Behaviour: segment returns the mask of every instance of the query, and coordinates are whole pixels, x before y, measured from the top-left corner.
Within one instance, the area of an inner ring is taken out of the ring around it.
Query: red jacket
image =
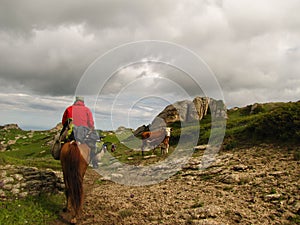
[[[92,113],[89,108],[85,106],[84,102],[80,101],[78,101],[73,104],[73,105],[68,107],[63,114],[62,123],[63,125],[68,120],[66,119],[72,118],[73,120],[73,124],[76,126],[83,126],[88,127],[92,129],[94,128],[94,122],[93,118]]]

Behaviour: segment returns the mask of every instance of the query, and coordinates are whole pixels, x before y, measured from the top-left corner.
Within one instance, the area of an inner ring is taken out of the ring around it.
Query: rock
[[[2,189],[7,191],[11,191],[13,187],[13,185],[11,184],[7,184],[3,185]]]
[[[23,178],[24,177],[20,174],[14,174],[13,176],[17,181],[21,181]]]
[[[216,218],[221,212],[221,208],[217,206],[213,205],[209,205],[202,207],[193,209],[191,213],[192,217],[195,218],[199,219]]]
[[[14,188],[11,190],[12,194],[16,195],[20,193],[20,189],[16,188]]]
[[[21,130],[19,126],[16,124],[7,124],[3,126],[0,126],[0,129],[7,130],[16,129]]]
[[[51,133],[57,132],[61,131],[61,130],[63,127],[62,123],[58,123],[55,127],[50,130]]]
[[[142,157],[145,159],[154,158],[157,156],[155,155],[150,155]]]
[[[113,164],[109,165],[109,167],[111,170],[120,168],[121,166],[122,168],[122,164],[119,162],[114,162]]]
[[[207,147],[207,145],[197,145],[199,146],[195,146],[194,149],[195,150],[205,150]]]
[[[99,179],[102,181],[111,181],[111,177],[107,176],[104,176]]]
[[[122,174],[112,173],[111,176],[112,179],[118,179],[123,178],[123,175]]]
[[[13,188],[19,189],[20,187],[21,189],[21,185],[22,184],[18,183],[14,185]]]
[[[4,191],[0,189],[0,199],[2,199],[6,197],[6,195]]]
[[[235,171],[244,171],[248,169],[248,166],[241,164],[233,166],[232,170],[233,169]]]
[[[221,180],[222,182],[228,184],[232,184],[239,183],[240,181],[240,176],[236,174],[232,174],[228,175],[225,175]]]
[[[6,143],[9,145],[12,145],[16,143],[16,140],[10,140]]]
[[[198,121],[202,119],[208,112],[208,107],[211,113],[217,118],[227,118],[227,110],[225,105],[222,100],[215,100],[211,98],[205,97],[195,97],[192,102],[191,100],[178,101],[171,105],[169,105],[160,113],[157,116],[153,121],[150,127],[158,127],[176,122],[185,122]]]
[[[42,193],[52,193],[57,192],[63,189],[59,187],[63,184],[62,176],[57,175],[51,170],[40,170],[36,168],[32,167],[6,165],[4,166],[0,166],[1,181],[0,182],[0,191],[8,191],[12,193],[9,196],[9,198],[27,196],[28,194],[32,195],[38,195]],[[12,174],[11,176],[8,174]]]
[[[1,171],[0,176],[2,178],[6,177],[7,176],[7,172],[8,171],[5,170]]]
[[[269,194],[264,196],[264,200],[268,202],[276,200],[279,200],[281,198],[281,194]]]
[[[276,171],[269,173],[270,176],[279,177],[283,175],[287,175],[287,172],[285,171]]]
[[[21,192],[21,194],[20,192],[18,196],[22,198],[24,198],[28,196],[28,192]]]
[[[14,181],[15,180],[11,177],[7,177],[3,179],[2,182],[4,185],[9,183],[13,183]]]
[[[0,144],[0,152],[6,151],[7,147],[7,144],[1,143]]]

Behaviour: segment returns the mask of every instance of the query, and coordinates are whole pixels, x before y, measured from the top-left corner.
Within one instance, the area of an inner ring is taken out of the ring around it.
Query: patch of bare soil
[[[151,186],[131,187],[122,185],[108,181],[103,181],[100,175],[92,169],[88,170],[84,180],[86,197],[83,212],[78,221],[81,225],[94,224],[108,225],[117,224],[134,224],[138,225],[145,224],[230,224],[299,224],[300,210],[300,162],[294,160],[292,152],[278,147],[263,146],[226,152],[220,152],[215,162],[208,169],[202,170],[197,169],[202,157],[192,158],[190,162],[184,169],[165,181]],[[56,224],[66,224],[62,218]]]

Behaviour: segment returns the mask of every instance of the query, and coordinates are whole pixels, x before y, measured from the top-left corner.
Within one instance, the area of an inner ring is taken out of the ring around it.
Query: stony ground
[[[198,165],[201,161],[201,157],[191,159],[190,163],[180,172],[163,182],[151,186],[131,187],[103,180],[94,170],[89,169],[85,177],[85,191],[86,195],[83,213],[77,224],[99,224],[103,225],[120,224],[171,224],[261,224],[300,224],[300,162],[294,159],[292,150],[271,146],[263,146],[237,150],[220,152],[215,163],[205,170],[198,170]],[[54,224],[66,224],[66,215],[61,214],[61,218]]]

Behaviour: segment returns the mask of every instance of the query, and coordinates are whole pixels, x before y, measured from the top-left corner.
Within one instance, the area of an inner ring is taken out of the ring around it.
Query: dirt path
[[[201,158],[193,158],[190,163],[182,171],[165,181],[151,186],[131,187],[118,184],[108,181],[102,181],[100,175],[91,169],[87,171],[84,182],[86,195],[82,217],[78,221],[79,225],[95,224],[108,225],[115,224],[171,224],[254,224],[299,224],[300,216],[300,162],[294,160],[292,152],[284,149],[265,146],[220,153],[216,161],[209,169],[199,171],[197,166],[200,162]],[[67,224],[62,218],[55,224]]]

